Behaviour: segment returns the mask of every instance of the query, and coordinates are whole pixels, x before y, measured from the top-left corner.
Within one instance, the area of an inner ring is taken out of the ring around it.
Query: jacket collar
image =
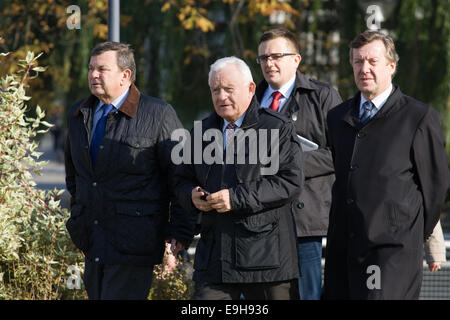
[[[318,87],[311,81],[301,72],[298,69],[296,72],[296,76],[295,83],[293,91],[294,92],[300,88],[310,90],[316,90]],[[257,86],[255,95],[256,95],[258,101],[261,101],[263,97],[264,93],[268,86],[267,80],[263,79]]]
[[[254,95],[249,106],[246,111],[241,127],[243,129],[251,127],[255,125],[258,121],[259,117],[258,112],[259,108],[259,104]],[[205,129],[210,128],[216,128],[220,130],[223,126],[224,120],[214,111],[204,120]]]
[[[140,93],[136,86],[132,83],[130,87],[130,90],[127,98],[121,106],[119,110],[120,111],[132,118],[135,116],[137,109],[140,97]],[[98,104],[99,100],[96,96],[91,95],[83,101],[81,103],[75,110],[73,114],[74,117],[77,117],[82,109],[92,108]]]
[[[397,110],[401,106],[398,104],[399,100],[403,94],[398,86],[393,85],[393,89],[385,104],[383,106],[374,116],[373,119],[378,119],[383,118],[389,115]],[[362,126],[360,122],[359,113],[360,102],[361,92],[358,92],[354,97],[350,99],[350,104],[348,109],[342,118],[342,120],[346,122],[355,127],[360,127]]]

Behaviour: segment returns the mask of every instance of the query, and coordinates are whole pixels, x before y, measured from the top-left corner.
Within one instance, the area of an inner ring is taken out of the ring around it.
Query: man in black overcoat
[[[375,31],[366,31],[355,38],[350,45],[350,61],[353,67],[355,83],[360,91],[351,99],[331,110],[327,116],[336,176],[327,239],[324,290],[324,299],[418,299],[422,280],[423,243],[430,235],[439,218],[441,208],[444,202],[448,185],[448,165],[444,139],[438,114],[433,108],[404,94],[392,82],[398,59],[393,41],[390,37]]]

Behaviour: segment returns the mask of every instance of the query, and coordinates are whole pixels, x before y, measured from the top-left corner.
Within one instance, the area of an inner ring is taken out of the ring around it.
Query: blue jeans
[[[298,280],[300,295],[300,300],[320,300],[322,289],[322,270],[321,266],[322,250],[322,236],[315,236],[313,237],[301,237],[297,238],[297,242],[299,257],[299,264],[301,272],[301,276]]]

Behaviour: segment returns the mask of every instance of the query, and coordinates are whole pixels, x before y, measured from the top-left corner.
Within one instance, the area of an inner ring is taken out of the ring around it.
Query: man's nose
[[[218,94],[218,98],[221,102],[222,101],[226,100],[228,96],[225,90],[220,90]]]
[[[266,66],[270,67],[274,65],[275,61],[274,59],[273,59],[269,56],[266,61],[266,63],[265,61]]]
[[[98,77],[98,73],[99,74],[97,70],[93,69],[95,70],[91,70],[89,71],[89,75],[91,78],[95,78]]]
[[[365,59],[362,63],[361,67],[361,71],[362,73],[366,73],[370,72],[370,63],[366,60]]]

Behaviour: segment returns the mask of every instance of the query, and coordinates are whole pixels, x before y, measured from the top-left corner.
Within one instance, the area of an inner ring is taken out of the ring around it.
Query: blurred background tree
[[[121,2],[121,41],[131,44],[135,51],[137,66],[137,85],[142,91],[166,100],[173,105],[186,127],[190,128],[193,120],[203,117],[212,109],[207,82],[209,65],[220,56],[235,55],[244,59],[249,65],[257,82],[263,78],[255,61],[258,38],[267,28],[283,26],[295,32],[301,41],[302,56],[301,71],[322,81],[331,82],[346,100],[356,92],[348,59],[348,44],[356,35],[374,24],[390,33],[394,37],[401,60],[395,82],[401,86],[403,92],[432,105],[441,113],[447,141],[450,146],[450,18],[450,2],[434,0],[347,0],[130,0]],[[46,106],[48,115],[52,115],[52,109],[63,106],[65,110],[73,103],[89,94],[87,86],[87,69],[90,51],[94,45],[107,39],[107,0],[88,0],[76,1],[80,11],[79,29],[67,28],[67,19],[75,19],[68,9],[73,3],[68,0],[2,0],[0,4],[0,50],[14,52],[0,68],[0,74],[13,71],[14,65],[7,62],[25,56],[27,50],[44,53],[40,62],[51,67],[33,86],[33,103]],[[378,6],[379,11],[374,11],[374,4]]]
[[[48,70],[38,79],[31,86],[32,97],[31,104],[35,105],[40,104],[47,111],[47,115],[51,116],[54,110],[62,105],[65,109],[72,103],[90,93],[87,87],[87,67],[91,49],[96,43],[107,39],[107,0],[88,0],[78,2],[82,14],[81,29],[69,30],[66,22],[70,16],[67,12],[67,8],[74,3],[68,0],[5,0],[0,2],[0,38],[0,52],[12,52],[0,66],[0,76],[16,71],[17,65],[13,63],[18,59],[23,59],[29,51],[44,53],[40,60],[43,65],[49,66]]]
[[[394,38],[400,59],[394,83],[399,85],[404,93],[433,106],[440,112],[447,143],[447,150],[450,155],[450,1],[429,0],[213,0],[121,0],[121,41],[133,45],[137,67],[137,86],[145,93],[164,99],[173,105],[186,128],[191,128],[193,121],[202,118],[213,109],[207,81],[210,64],[220,57],[233,55],[243,58],[251,68],[256,83],[262,80],[260,68],[255,62],[259,37],[267,29],[278,26],[285,27],[296,33],[301,42],[301,70],[309,76],[331,83],[338,89],[343,99],[348,99],[356,93],[349,57],[348,43],[358,34],[373,27],[386,31]],[[107,40],[108,0],[80,0],[75,2],[81,12],[78,16],[70,10],[73,0],[1,0],[0,5],[0,52],[12,52],[0,63],[0,77],[18,70],[14,61],[25,58],[28,51],[41,52],[40,64],[49,68],[30,84],[31,105],[40,105],[50,119],[61,108],[66,111],[75,102],[89,95],[87,78],[90,50],[98,43]],[[80,28],[69,28],[69,24],[78,24]],[[35,109],[31,108],[28,112],[35,117]]]

